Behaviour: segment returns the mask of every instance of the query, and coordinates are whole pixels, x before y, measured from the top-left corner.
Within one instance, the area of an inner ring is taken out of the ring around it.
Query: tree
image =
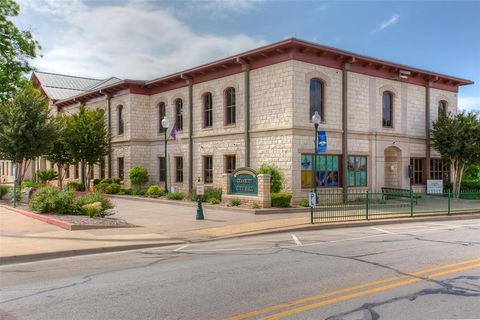
[[[259,173],[262,174],[269,174],[270,176],[270,188],[271,193],[278,193],[282,190],[284,177],[282,173],[276,166],[263,164],[259,169]]]
[[[63,169],[74,162],[68,148],[67,144],[65,140],[66,132],[66,122],[68,116],[60,114],[54,119],[55,131],[55,135],[50,149],[44,158],[57,165],[58,171],[59,188],[62,189],[63,187],[63,182],[66,172],[67,171]]]
[[[30,86],[15,93],[12,99],[4,102],[0,103],[0,158],[10,160],[17,165],[18,169],[17,181],[20,185],[24,178],[25,172],[32,160],[44,154],[49,150],[52,139],[55,134],[55,130],[50,113],[47,99],[37,90]]]
[[[135,185],[141,186],[148,182],[150,177],[147,170],[144,167],[140,166],[133,166],[129,171],[129,177],[132,184]]]
[[[100,162],[100,160],[108,154],[110,149],[110,136],[108,132],[105,119],[104,110],[100,109],[88,110],[82,105],[77,113],[66,117],[66,122],[65,131],[63,137],[66,145],[66,149],[71,155],[73,161],[80,163],[82,170],[81,183],[88,187],[89,184],[89,177],[94,165]]]
[[[29,59],[35,58],[37,49],[41,49],[37,41],[34,40],[30,31],[23,31],[18,29],[9,18],[18,16],[20,10],[19,5],[12,0],[0,0],[0,92],[0,102],[10,99],[14,92],[20,88],[23,88],[28,82],[25,78],[25,74],[33,70],[29,63]]]
[[[451,178],[454,197],[458,197],[461,186],[461,183],[465,167],[469,165],[480,164],[480,122],[477,117],[477,114],[473,112],[462,112],[456,115],[441,113],[437,121],[433,123],[432,135],[431,139],[432,145],[451,166],[452,177]]]

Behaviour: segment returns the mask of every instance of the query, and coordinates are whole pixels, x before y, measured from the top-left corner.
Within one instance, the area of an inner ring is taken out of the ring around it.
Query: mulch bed
[[[99,217],[91,218],[87,216],[75,215],[68,215],[46,214],[42,214],[42,215],[67,222],[76,225],[85,225],[107,227],[115,228],[116,227],[137,227],[123,220],[114,218],[106,217],[103,218]]]

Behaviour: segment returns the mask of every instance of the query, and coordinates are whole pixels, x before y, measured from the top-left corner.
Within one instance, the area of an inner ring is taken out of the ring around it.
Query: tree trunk
[[[62,170],[62,166],[61,164],[57,164],[58,172],[58,179],[59,183],[58,186],[60,190],[63,190],[63,181]]]
[[[81,161],[81,167],[82,171],[81,178],[81,183],[84,185],[85,189],[87,188],[86,183],[86,165],[84,161]]]

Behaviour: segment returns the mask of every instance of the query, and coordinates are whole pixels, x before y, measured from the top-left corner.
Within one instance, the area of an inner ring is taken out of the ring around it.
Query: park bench
[[[422,196],[415,194],[412,190],[412,194],[411,195],[411,191],[407,189],[393,188],[381,187],[382,193],[382,200],[386,200],[394,198],[408,198],[412,197],[413,200],[415,204],[418,204],[418,199]]]

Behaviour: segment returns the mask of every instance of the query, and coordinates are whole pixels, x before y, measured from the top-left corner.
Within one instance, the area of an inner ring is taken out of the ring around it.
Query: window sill
[[[236,123],[232,124],[224,124],[224,128],[235,128],[236,127]]]
[[[210,127],[202,127],[202,130],[206,131],[210,131],[214,130],[213,126],[208,126]]]

